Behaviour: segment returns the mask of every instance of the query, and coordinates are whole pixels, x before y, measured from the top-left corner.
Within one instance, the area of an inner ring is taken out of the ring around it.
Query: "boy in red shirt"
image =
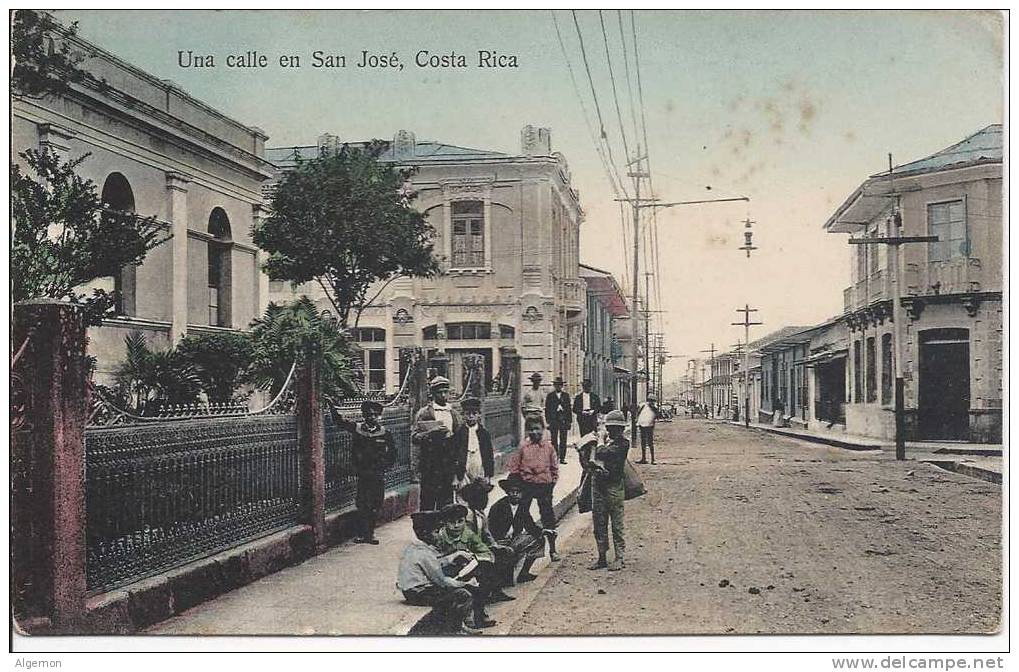
[[[538,502],[543,532],[549,543],[549,556],[552,561],[560,560],[555,548],[556,535],[556,519],[553,508],[552,499],[554,486],[558,479],[558,456],[550,441],[545,437],[543,419],[538,414],[526,417],[525,426],[525,438],[520,447],[510,458],[508,469],[511,475],[516,474],[523,483],[523,491],[520,506],[527,512],[530,508],[531,502],[535,498]]]

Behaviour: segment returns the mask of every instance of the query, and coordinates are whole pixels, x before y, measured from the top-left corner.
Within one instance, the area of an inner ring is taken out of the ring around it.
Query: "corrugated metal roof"
[[[986,127],[957,143],[925,158],[894,167],[892,171],[893,175],[922,173],[982,163],[1002,162],[1003,155],[1002,124],[993,124]],[[870,177],[888,176],[887,171]]]

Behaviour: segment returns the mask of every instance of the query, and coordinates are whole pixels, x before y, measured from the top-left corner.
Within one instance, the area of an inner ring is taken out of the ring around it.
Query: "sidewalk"
[[[906,443],[906,459],[929,463],[954,472],[1000,484],[1002,480],[1003,462],[1001,445],[954,442],[943,442],[911,441]],[[870,451],[881,451],[881,459],[894,459],[895,449],[894,443],[885,440],[843,433],[826,433],[787,427],[778,427],[761,423],[751,423],[750,428],[792,438],[830,445],[851,450]],[[743,428],[743,422],[725,421]]]
[[[410,518],[405,516],[377,529],[378,546],[346,543],[295,566],[287,568],[186,611],[147,630],[146,634],[175,635],[404,635],[429,609],[407,605],[395,587],[397,568],[405,546],[414,538]],[[556,515],[561,518],[574,506],[582,472],[574,450],[569,450],[567,465],[560,465],[560,479],[554,491]],[[493,618],[500,620],[500,603],[489,608]],[[490,495],[492,504],[503,495],[497,486]],[[547,556],[535,566],[538,573],[548,563]],[[521,593],[520,587],[510,589],[511,593]],[[532,514],[537,518],[536,502]]]

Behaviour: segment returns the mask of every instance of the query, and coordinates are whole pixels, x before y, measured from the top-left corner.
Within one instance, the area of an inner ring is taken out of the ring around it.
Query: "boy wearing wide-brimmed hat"
[[[541,529],[531,516],[529,510],[521,505],[524,483],[517,475],[512,475],[499,481],[499,485],[507,495],[493,504],[488,515],[489,529],[494,539],[499,543],[510,548],[513,553],[512,563],[502,570],[507,572],[502,579],[507,585],[514,581],[513,572],[517,563],[522,559],[523,563],[516,581],[520,583],[530,581],[537,577],[529,572],[535,561],[543,556],[545,545]]]
[[[608,435],[603,444],[590,445],[581,450],[581,464],[592,477],[592,508],[594,533],[599,558],[589,568],[593,570],[608,567],[610,571],[618,571],[624,567],[625,542],[623,521],[625,493],[624,470],[630,442],[624,436],[626,421],[622,411],[614,410],[606,415],[604,424]],[[609,545],[608,534],[610,522],[615,558],[610,565],[607,561],[607,553]]]
[[[417,411],[411,430],[412,450],[412,474],[420,483],[420,509],[425,510],[439,509],[453,500],[453,487],[456,469],[456,456],[453,446],[452,437],[460,428],[463,423],[462,418],[449,402],[448,397],[450,381],[442,376],[435,376],[429,385],[432,401]]]
[[[395,464],[396,452],[393,436],[379,421],[384,409],[378,401],[368,400],[361,403],[362,421],[356,423],[343,418],[336,409],[332,409],[335,425],[348,431],[351,436],[351,458],[353,470],[356,476],[356,494],[355,503],[362,528],[358,543],[378,544],[375,533],[378,512],[383,507],[386,471]]]

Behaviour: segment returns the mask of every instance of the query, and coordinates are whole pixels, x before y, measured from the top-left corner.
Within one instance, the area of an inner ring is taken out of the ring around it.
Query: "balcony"
[[[983,269],[980,260],[976,258],[960,258],[946,261],[932,262],[925,264],[907,264],[903,276],[902,296],[924,296],[978,292],[984,289]],[[863,308],[873,303],[892,298],[892,276],[883,268],[863,281],[844,289],[844,312],[849,312]]]
[[[982,290],[984,281],[981,262],[979,258],[963,257],[945,261],[931,262],[927,264],[908,264],[905,274],[905,295],[923,296],[977,292]]]
[[[560,288],[560,305],[565,311],[568,318],[575,318],[584,314],[586,299],[586,294],[583,281],[576,279],[567,279],[562,281]]]

